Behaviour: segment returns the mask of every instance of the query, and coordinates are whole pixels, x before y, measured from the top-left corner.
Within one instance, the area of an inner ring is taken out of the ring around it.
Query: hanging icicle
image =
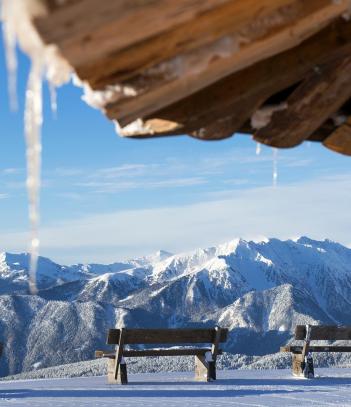
[[[256,143],[256,154],[258,157],[261,153],[261,145],[260,143]]]
[[[17,68],[16,51],[17,43],[31,59],[31,68],[27,84],[25,110],[24,114],[27,164],[27,185],[29,208],[30,234],[29,250],[30,254],[30,263],[29,270],[30,282],[29,287],[32,294],[37,293],[36,274],[40,243],[39,236],[39,208],[41,176],[41,130],[43,121],[42,114],[42,83],[44,74],[49,83],[51,98],[51,105],[54,115],[57,109],[56,92],[56,87],[70,80],[72,69],[60,55],[56,47],[44,45],[32,23],[32,19],[47,12],[44,3],[40,0],[1,0],[1,18],[3,25],[9,81],[10,97],[12,107],[17,106],[16,89],[16,72]]]
[[[51,111],[54,118],[56,119],[57,117],[57,93],[55,85],[50,82],[49,82],[50,100]]]
[[[37,290],[36,285],[36,273],[39,250],[39,203],[41,160],[41,141],[42,113],[42,65],[38,59],[32,62],[26,93],[26,99],[24,119],[25,125],[26,152],[27,158],[27,184],[29,207],[30,233],[30,252],[31,256],[29,273],[30,277],[30,293],[35,294]]]
[[[16,44],[16,34],[14,26],[10,23],[11,19],[5,18],[14,14],[14,2],[4,1],[0,4],[1,6],[1,17],[3,33],[3,38],[6,57],[6,61],[8,84],[8,91],[10,103],[10,107],[12,111],[16,111],[18,107],[17,92],[17,67]]]
[[[278,150],[277,148],[273,148],[273,170],[272,174],[273,186],[274,188],[277,187],[278,177]]]

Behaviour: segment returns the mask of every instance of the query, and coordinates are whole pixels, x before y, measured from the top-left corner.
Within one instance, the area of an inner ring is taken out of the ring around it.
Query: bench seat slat
[[[342,346],[328,345],[324,346],[320,345],[321,346],[310,346],[309,348],[309,352],[351,352],[351,346]],[[285,346],[280,348],[281,353],[282,352],[301,353],[303,348],[303,346],[293,345],[289,345],[291,346]]]
[[[188,348],[186,349],[157,349],[135,350],[128,350],[124,349],[123,354],[124,357],[137,357],[158,356],[184,356],[199,355],[203,355],[207,352],[211,352],[211,348]],[[101,351],[96,351],[95,356],[100,358],[103,357],[111,358],[115,358],[115,353],[108,351],[107,352]],[[222,354],[222,350],[218,350],[218,354]]]
[[[311,331],[310,340],[351,340],[351,326],[311,326]],[[295,331],[295,340],[304,340],[306,333],[306,325],[297,325]]]
[[[215,329],[126,329],[124,341],[125,344],[175,344],[180,343],[184,344],[189,343],[211,343],[214,341],[216,333]],[[120,333],[120,329],[110,329],[108,333],[107,344],[112,344],[110,345],[118,344]],[[222,343],[227,341],[228,329],[221,329],[220,342]]]

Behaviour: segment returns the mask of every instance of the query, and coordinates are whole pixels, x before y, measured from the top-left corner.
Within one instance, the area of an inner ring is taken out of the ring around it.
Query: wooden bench
[[[108,357],[108,383],[113,384],[128,384],[126,361],[125,363],[124,357],[170,356],[195,355],[195,380],[200,381],[207,381],[216,380],[216,357],[223,352],[219,347],[221,343],[227,342],[228,330],[218,327],[210,329],[130,329],[126,328],[116,329],[110,329],[108,332],[107,344],[112,345],[116,345],[115,352],[95,351],[95,357]],[[166,347],[159,348],[129,349],[125,348],[125,345],[166,345]],[[191,344],[211,344],[206,347],[183,347]],[[173,348],[169,345],[182,345],[183,348]]]
[[[292,367],[293,375],[302,377],[313,378],[314,376],[314,370],[312,353],[317,352],[351,352],[351,346],[337,345],[311,345],[311,341],[315,341],[328,340],[332,341],[341,340],[351,340],[351,327],[347,326],[323,326],[301,325],[297,325],[295,331],[295,340],[303,340],[303,345],[288,345],[280,348],[280,352],[292,352]]]

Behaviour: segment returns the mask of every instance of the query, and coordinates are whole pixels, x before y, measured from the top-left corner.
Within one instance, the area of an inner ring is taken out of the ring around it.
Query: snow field
[[[208,383],[193,382],[193,373],[162,373],[130,374],[130,384],[126,386],[106,385],[106,377],[92,377],[65,379],[25,380],[0,382],[0,406],[22,406],[39,407],[43,406],[62,407],[105,407],[122,405],[126,407],[140,406],[145,407],[189,407],[200,407],[209,406],[214,407],[237,406],[277,406],[281,407],[298,406],[351,406],[351,369],[317,369],[317,378],[313,380],[299,379],[291,377],[290,370],[242,370],[220,371],[216,382]]]

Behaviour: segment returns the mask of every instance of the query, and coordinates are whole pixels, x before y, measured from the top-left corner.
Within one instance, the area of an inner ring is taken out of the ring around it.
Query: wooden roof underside
[[[283,148],[296,146],[305,140],[319,141],[332,150],[351,156],[351,24],[349,20],[350,0],[141,0],[68,0],[64,1],[46,0],[49,7],[49,14],[34,22],[44,42],[56,45],[75,70],[80,79],[87,82],[95,90],[110,89],[112,95],[102,108],[108,119],[118,120],[125,136],[138,138],[185,134],[205,140],[228,138],[236,132],[252,134],[255,140],[266,145]],[[257,125],[251,116],[270,111],[272,105],[271,119]]]

